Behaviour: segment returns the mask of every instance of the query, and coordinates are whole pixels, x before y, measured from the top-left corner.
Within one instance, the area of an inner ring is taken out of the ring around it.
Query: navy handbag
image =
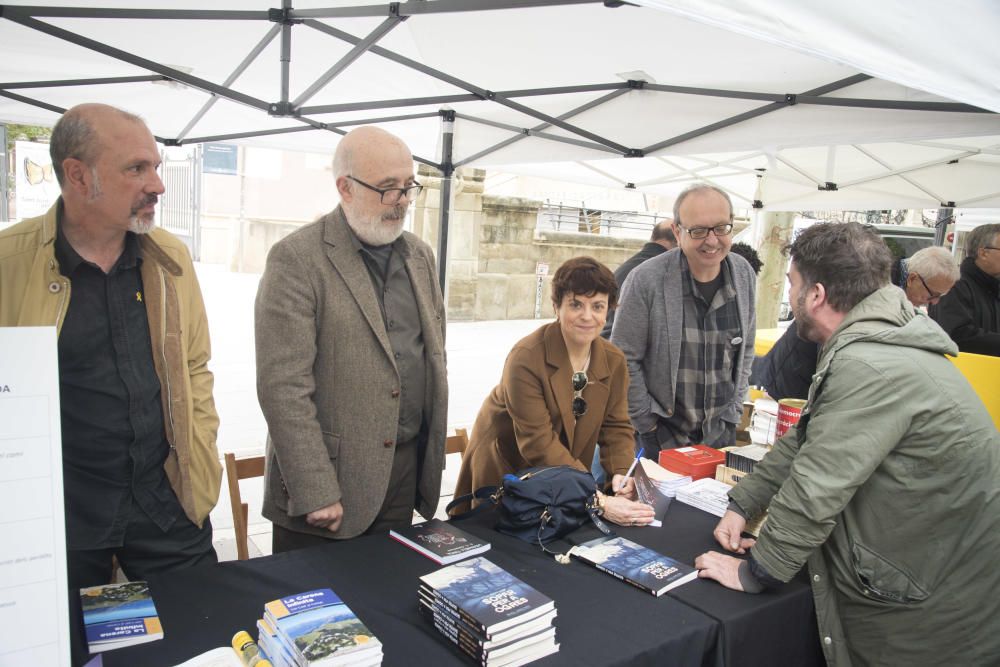
[[[464,519],[492,506],[497,506],[498,516],[495,528],[500,532],[539,545],[546,553],[551,553],[544,544],[562,538],[588,522],[593,522],[605,535],[611,532],[598,516],[596,502],[597,484],[590,474],[568,466],[530,468],[504,476],[499,487],[483,487],[470,494],[455,499],[446,507],[449,512],[453,507],[477,498],[485,501],[469,512],[451,519]]]

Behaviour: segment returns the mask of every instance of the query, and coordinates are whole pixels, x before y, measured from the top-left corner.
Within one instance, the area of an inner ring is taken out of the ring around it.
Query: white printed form
[[[68,665],[70,660],[68,591],[67,586],[56,330],[52,327],[2,328],[0,332],[0,624],[4,638],[0,645],[0,667],[27,665],[47,666]]]

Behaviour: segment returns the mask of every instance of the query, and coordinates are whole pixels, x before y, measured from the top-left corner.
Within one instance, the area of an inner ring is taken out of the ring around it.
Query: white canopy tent
[[[1000,51],[992,45],[1000,29],[1000,5],[988,0],[941,3],[930,0],[872,2],[639,0],[645,7],[578,0],[419,0],[390,4],[360,1],[329,8],[330,0],[274,0],[216,0],[207,11],[200,1],[107,0],[107,8],[94,8],[82,0],[35,5],[0,5],[0,121],[51,124],[66,107],[82,101],[103,101],[140,113],[165,145],[227,140],[320,151],[332,150],[341,134],[360,123],[377,123],[405,138],[418,159],[450,175],[457,166],[477,166],[671,195],[692,179],[710,180],[731,191],[740,205],[776,210],[1000,205]],[[447,218],[442,221],[442,243],[446,243]]]

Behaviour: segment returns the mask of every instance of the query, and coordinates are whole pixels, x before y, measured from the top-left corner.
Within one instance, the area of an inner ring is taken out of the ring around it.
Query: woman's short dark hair
[[[616,308],[619,289],[613,274],[607,267],[592,257],[582,256],[569,259],[560,266],[553,277],[552,286],[552,299],[557,308],[561,304],[565,295],[572,294],[590,297],[597,293],[608,294],[608,309]]]
[[[785,249],[807,288],[818,283],[824,286],[830,306],[839,312],[846,313],[868,296],[889,283],[893,257],[885,242],[874,228],[853,222],[843,223],[818,223],[802,231]]]

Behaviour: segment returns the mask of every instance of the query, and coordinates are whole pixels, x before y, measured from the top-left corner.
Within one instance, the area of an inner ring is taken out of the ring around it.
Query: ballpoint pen
[[[624,488],[627,478],[631,476],[644,452],[644,448],[640,448],[637,453],[635,458],[626,472],[621,481],[618,488],[615,493],[619,492]]]

